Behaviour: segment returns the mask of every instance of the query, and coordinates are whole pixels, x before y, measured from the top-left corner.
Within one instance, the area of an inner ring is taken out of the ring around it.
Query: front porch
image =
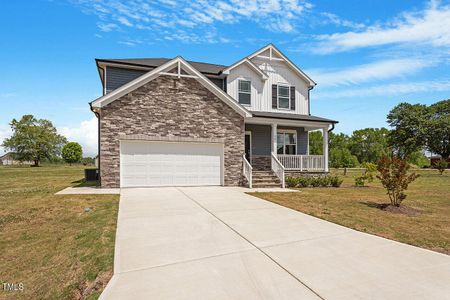
[[[332,124],[328,122],[310,122],[297,120],[253,118],[245,124],[245,155],[243,159],[243,163],[244,175],[249,183],[253,183],[252,175],[256,172],[260,173],[264,171],[273,174],[279,179],[280,185],[284,187],[284,180],[286,173],[328,173],[328,133]],[[309,150],[309,131],[321,130],[323,134],[323,155],[310,155]]]

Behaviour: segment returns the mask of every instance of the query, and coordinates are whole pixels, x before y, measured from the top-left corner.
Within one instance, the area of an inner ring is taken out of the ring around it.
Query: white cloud
[[[354,29],[361,29],[365,28],[365,24],[361,23],[359,23],[344,19],[341,18],[335,14],[327,12],[322,12],[324,13],[320,13],[320,15],[325,18],[320,22],[323,24],[332,24],[341,27],[346,27]]]
[[[343,33],[326,34],[318,36],[319,45],[315,48],[318,53],[329,53],[340,52],[358,48],[376,46],[400,44],[400,45],[417,44],[425,44],[437,47],[450,47],[450,5],[440,5],[439,2],[431,1],[427,8],[419,12],[406,12],[401,14],[396,20],[380,25],[373,25],[368,27],[362,31],[351,31]]]
[[[100,23],[96,26],[103,32],[109,32],[113,30],[117,29],[120,27],[116,24],[112,23],[104,24],[106,23]]]
[[[10,126],[6,125],[0,125],[0,145],[2,144],[5,139],[11,136],[12,132]],[[4,148],[0,146],[0,155],[2,155],[6,152]]]
[[[350,89],[343,89],[327,92],[319,92],[314,95],[315,98],[320,99],[328,98],[329,99],[334,99],[354,97],[373,96],[388,96],[405,94],[427,92],[431,92],[450,91],[450,80],[445,81],[426,81],[391,84],[371,86],[362,88]]]
[[[86,121],[82,121],[77,127],[57,127],[58,132],[66,137],[68,141],[72,141],[80,143],[83,149],[83,156],[93,156],[97,155],[98,135],[98,121],[96,117],[92,117],[91,119]]]
[[[377,80],[389,79],[405,75],[409,75],[433,64],[434,61],[411,58],[405,58],[403,59],[390,59],[378,61],[373,63],[355,66],[336,71],[328,70],[311,70],[306,72],[321,86],[332,86],[356,84]]]
[[[252,22],[258,26],[271,31],[283,33],[288,32],[295,32],[298,24],[302,19],[303,14],[313,6],[304,0],[218,0],[179,1],[167,0],[142,0],[136,1],[114,0],[73,0],[84,12],[96,15],[99,19],[98,28],[103,32],[118,31],[125,32],[126,27],[133,27],[139,30],[145,30],[156,38],[177,39],[173,35],[180,31],[184,32],[185,37],[177,38],[181,40],[187,40],[185,35],[189,36],[189,40],[194,43],[207,42],[218,42],[225,37],[216,35],[215,40],[203,38],[210,30],[217,31],[216,25],[223,23],[228,24],[238,23],[242,21]]]
[[[134,26],[133,25],[128,19],[122,16],[121,16],[117,18],[117,21],[123,25],[130,27]]]

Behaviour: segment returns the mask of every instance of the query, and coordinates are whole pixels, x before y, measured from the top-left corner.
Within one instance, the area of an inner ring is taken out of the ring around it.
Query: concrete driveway
[[[388,240],[359,232],[303,214],[245,194],[242,188],[208,187],[175,188],[123,189],[121,195],[116,241],[114,275],[100,299],[397,299],[450,299],[450,257],[445,255]]]

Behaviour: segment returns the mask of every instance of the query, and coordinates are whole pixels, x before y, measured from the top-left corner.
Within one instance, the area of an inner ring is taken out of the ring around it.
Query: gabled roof
[[[96,63],[108,63],[121,64],[131,66],[141,67],[154,68],[158,67],[173,59],[165,58],[138,58],[136,59],[96,59]],[[202,73],[205,73],[217,75],[221,73],[221,72],[228,67],[223,65],[214,64],[199,62],[188,61],[193,67]]]
[[[241,115],[245,117],[251,117],[251,113],[238,103],[233,98],[218,87],[213,83],[204,75],[185,60],[179,56],[171,60],[150,71],[117,89],[99,98],[90,103],[93,110],[103,107],[149,82],[161,75],[169,75],[173,76],[194,78],[210,91]],[[176,67],[178,68],[178,73],[167,73],[171,70]],[[181,70],[182,70],[188,74],[181,74]]]
[[[246,57],[245,57],[222,71],[223,74],[229,74],[231,70],[239,66],[239,65],[246,64],[254,71],[261,76],[263,80],[265,80],[269,78],[268,75],[252,62]]]
[[[291,61],[278,49],[272,44],[268,44],[247,57],[250,60],[256,57],[262,53],[268,50],[269,50],[272,55],[273,51],[275,53],[283,59],[286,63],[292,69],[301,77],[307,82],[308,82],[310,87],[313,87],[317,84],[307,75],[297,66]]]

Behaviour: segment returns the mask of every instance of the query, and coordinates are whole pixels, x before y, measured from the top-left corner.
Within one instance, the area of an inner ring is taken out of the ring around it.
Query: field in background
[[[114,244],[119,195],[54,195],[54,193],[68,186],[78,185],[84,176],[84,166],[48,165],[37,168],[0,166],[0,248],[2,252],[0,259],[0,282],[23,283],[24,292],[6,292],[0,289],[0,299],[73,299],[83,295],[89,299],[96,299],[112,274]]]
[[[339,188],[303,188],[300,193],[251,193],[253,195],[296,210],[354,229],[440,252],[450,254],[450,170],[445,171],[444,175],[440,176],[437,170],[416,170],[421,176],[411,184],[409,189],[406,193],[408,198],[402,204],[420,211],[420,215],[414,216],[389,212],[377,208],[377,204],[390,203],[384,189],[377,179],[366,187],[354,187],[354,176],[362,174],[362,170],[349,170],[344,179],[343,185]],[[343,170],[332,170],[331,174],[343,176]]]

